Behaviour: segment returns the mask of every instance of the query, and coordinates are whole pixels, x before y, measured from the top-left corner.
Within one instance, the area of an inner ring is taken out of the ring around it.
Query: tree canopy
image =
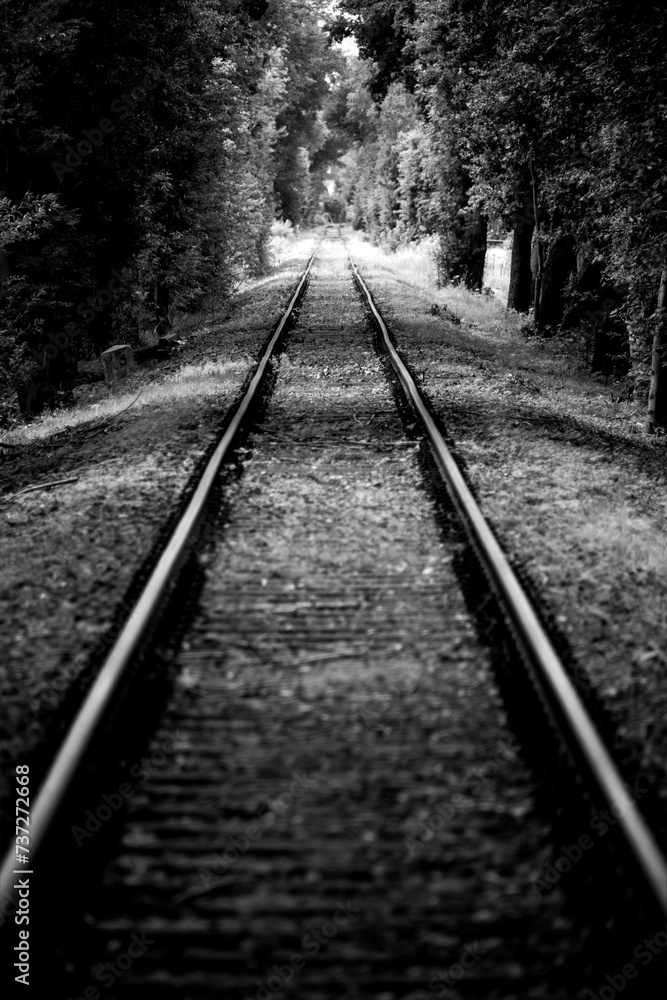
[[[655,335],[664,320],[656,310],[660,280],[667,263],[667,9],[644,0],[629,7],[620,0],[577,0],[571,3],[524,0],[374,0],[341,0],[329,26],[333,37],[356,36],[361,54],[372,62],[367,88],[378,108],[360,154],[357,208],[369,230],[392,243],[425,231],[439,235],[442,280],[462,280],[479,289],[487,220],[515,233],[510,307],[532,311],[539,328],[585,321],[594,328],[600,368],[608,354],[629,353],[638,374],[643,378],[653,341],[655,374]],[[663,401],[661,423],[667,423],[667,401]],[[404,108],[413,109],[406,122]]]
[[[297,224],[313,216],[327,170],[334,169],[340,194],[326,203],[339,219],[348,200],[356,223],[390,245],[435,235],[440,278],[481,290],[488,230],[514,233],[509,307],[528,313],[542,330],[581,325],[594,339],[593,365],[603,371],[624,361],[646,383],[652,355],[656,425],[667,423],[662,344],[667,335],[657,292],[667,268],[667,9],[646,0],[628,6],[620,0],[343,0],[331,5],[308,0],[153,0],[99,4],[86,0],[4,0],[0,28],[0,127],[3,155],[0,165],[0,376],[4,398],[17,391],[27,412],[69,385],[79,353],[143,331],[165,332],[175,310],[195,309],[212,296],[227,297],[241,276],[264,268],[269,227],[276,215]],[[343,57],[329,42],[354,35],[361,58]]]
[[[17,392],[25,412],[35,411],[69,386],[81,351],[104,348],[116,338],[132,339],[142,331],[165,332],[175,310],[198,308],[209,296],[227,296],[243,275],[264,268],[269,229],[276,214],[298,224],[309,210],[311,161],[328,137],[319,112],[337,61],[319,24],[318,5],[308,0],[241,2],[234,0],[153,0],[99,4],[86,0],[5,0],[0,25],[0,127],[3,155],[0,164],[0,377],[5,413]]]

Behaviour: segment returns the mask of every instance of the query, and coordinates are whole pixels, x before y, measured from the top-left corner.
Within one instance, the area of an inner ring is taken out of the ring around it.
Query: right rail
[[[435,458],[455,507],[462,519],[482,566],[511,626],[517,644],[543,702],[574,757],[583,770],[589,787],[602,806],[617,816],[616,839],[636,874],[641,898],[658,920],[667,921],[667,863],[644,819],[626,790],[618,770],[564,668],[532,605],[466,483],[433,417],[427,408],[411,375],[398,353],[370,291],[350,256],[350,264],[356,283],[367,303],[394,370],[429,439]]]

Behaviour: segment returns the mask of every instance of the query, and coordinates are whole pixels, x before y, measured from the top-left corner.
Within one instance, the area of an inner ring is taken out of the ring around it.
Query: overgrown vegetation
[[[608,374],[632,368],[632,386],[646,392],[652,359],[651,402],[647,430],[667,426],[667,333],[665,289],[667,282],[667,51],[663,40],[667,30],[667,10],[642,0],[630,8],[619,0],[578,0],[568,4],[530,0],[441,0],[342,0],[330,27],[335,38],[355,34],[365,65],[341,98],[334,117],[356,138],[358,153],[351,183],[358,225],[364,225],[375,239],[395,246],[425,234],[438,235],[438,271],[443,282],[460,281],[472,289],[481,289],[488,223],[498,224],[515,233],[508,307],[532,314],[536,326],[544,331],[578,327],[594,337],[593,368]],[[365,73],[366,91],[359,98],[359,74]]]
[[[351,221],[390,248],[433,237],[439,281],[481,291],[488,232],[514,234],[508,305],[545,333],[578,330],[593,343],[592,368],[608,376],[629,373],[629,390],[650,399],[647,429],[667,428],[667,50],[664,44],[667,10],[643,0],[629,8],[620,0],[577,0],[568,4],[530,0],[342,0],[335,4],[304,0],[158,0],[101,4],[83,0],[0,0],[0,135],[4,151],[0,174],[0,420],[10,421],[18,401],[25,416],[37,412],[71,390],[81,354],[165,334],[175,313],[198,310],[211,299],[225,300],[244,276],[263,271],[272,219]],[[343,58],[327,41],[355,35],[361,58]]]
[[[197,310],[211,298],[225,299],[243,277],[266,268],[269,231],[276,214],[298,225],[312,207],[310,164],[327,137],[318,112],[337,60],[319,26],[317,4],[292,0],[152,0],[103,4],[83,0],[6,0],[0,4],[0,138],[3,150],[0,175],[0,420],[12,423],[17,403],[26,417],[62,399],[74,385],[79,358],[116,342],[136,343],[166,333],[176,312]]]

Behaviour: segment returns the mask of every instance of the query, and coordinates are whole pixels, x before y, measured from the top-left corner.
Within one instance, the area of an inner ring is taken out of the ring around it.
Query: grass
[[[14,445],[27,445],[47,438],[55,434],[103,419],[111,419],[128,409],[138,410],[147,406],[169,406],[178,400],[211,398],[238,382],[238,373],[246,370],[253,359],[245,358],[233,361],[216,363],[208,362],[201,365],[187,365],[176,374],[168,377],[161,382],[153,382],[140,388],[138,396],[136,387],[131,390],[120,391],[119,387],[107,387],[107,398],[94,403],[79,405],[44,415],[33,422],[14,429],[2,435],[2,441]]]
[[[238,374],[248,369],[253,359],[247,355],[239,357],[237,351],[235,359],[197,365],[187,364],[174,375],[151,378],[139,368],[121,383],[115,385],[97,384],[86,393],[101,397],[44,414],[33,421],[10,429],[0,435],[0,441],[10,445],[24,446],[62,432],[101,420],[110,420],[129,408],[135,412],[147,406],[166,406],[178,400],[213,397],[238,381]],[[226,304],[225,321],[232,320],[224,334],[220,330],[224,309],[217,321],[214,313],[180,317],[175,325],[175,332],[182,337],[220,334],[221,352],[224,351],[224,338],[238,330],[245,332],[250,327],[267,322],[267,317],[262,313],[263,295],[269,297],[278,282],[290,281],[303,269],[304,255],[309,249],[309,241],[298,237],[288,225],[275,224],[270,243],[271,270],[268,274],[245,279],[232,300]]]
[[[498,390],[525,391],[530,394],[531,410],[540,416],[557,418],[566,422],[588,425],[592,431],[601,431],[635,442],[640,436],[647,446],[664,447],[662,436],[650,439],[644,437],[646,401],[643,397],[633,398],[626,392],[626,382],[590,373],[587,362],[588,346],[583,333],[575,331],[556,337],[527,335],[527,316],[506,308],[498,296],[472,292],[462,286],[438,287],[433,241],[428,239],[418,244],[392,252],[374,247],[357,238],[352,246],[355,259],[371,268],[379,268],[406,289],[410,307],[399,314],[402,321],[411,312],[410,330],[417,338],[430,327],[441,328],[449,310],[462,321],[456,335],[457,359],[468,365],[472,354],[486,366],[488,377],[519,380],[512,385],[497,385]],[[478,398],[475,380],[470,383],[471,402],[485,404],[489,385],[486,377],[479,387],[482,397]],[[428,312],[435,305],[441,310],[443,319],[415,313],[415,297],[420,298]]]
[[[186,343],[169,358],[150,360],[113,388],[100,381],[77,388],[78,403],[3,433],[6,443],[35,445],[17,450],[0,449],[0,489],[3,499],[0,518],[4,565],[0,577],[0,613],[4,625],[0,647],[0,761],[19,761],[41,744],[67,688],[87,662],[102,629],[124,605],[135,574],[152,551],[196,464],[217,437],[221,414],[231,405],[259,349],[288,300],[315,242],[310,235],[306,238],[280,241],[281,266],[259,280],[254,280],[225,307],[232,315],[212,321],[208,315],[186,316],[179,320],[178,334]],[[21,493],[22,488],[66,480],[55,489]],[[0,780],[0,795],[9,796],[9,765]]]
[[[654,525],[648,518],[634,516],[630,508],[625,505],[612,513],[607,512],[593,521],[589,521],[582,535],[582,542],[597,549],[604,547],[609,553],[611,558],[621,561],[628,570],[636,575],[653,575],[661,579],[667,590],[667,536],[656,534]]]
[[[487,340],[490,335],[504,343],[512,342],[521,336],[520,329],[526,322],[526,317],[511,310],[506,309],[501,298],[494,294],[472,292],[461,285],[438,286],[437,269],[435,259],[435,241],[429,238],[408,247],[400,248],[394,252],[382,251],[365,243],[355,243],[354,248],[355,259],[377,262],[378,255],[382,253],[382,265],[399,281],[421,291],[426,301],[441,308],[445,306],[455,314],[469,330],[482,329]]]
[[[532,581],[583,671],[609,706],[630,741],[635,760],[653,776],[664,774],[667,692],[667,493],[666,439],[643,434],[646,403],[644,398],[619,400],[619,383],[588,371],[581,333],[549,338],[522,333],[522,318],[506,311],[499,299],[454,288],[439,289],[423,246],[391,254],[353,239],[352,250],[392,331],[447,428],[473,489],[510,557],[522,567]],[[448,321],[444,309],[432,311],[432,304],[445,305],[462,320],[459,326]]]

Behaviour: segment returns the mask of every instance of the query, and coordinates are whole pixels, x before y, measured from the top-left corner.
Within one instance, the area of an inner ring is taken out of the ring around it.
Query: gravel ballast
[[[532,780],[505,716],[485,647],[479,641],[452,568],[456,548],[443,542],[412,439],[406,436],[349,272],[342,241],[326,240],[299,318],[279,364],[276,387],[265,417],[248,442],[243,475],[225,496],[223,538],[207,565],[207,583],[178,657],[179,678],[150,751],[158,752],[166,732],[179,734],[179,750],[130,798],[118,855],[110,865],[85,917],[86,933],[98,948],[89,975],[135,932],[153,941],[150,952],[116,986],[115,997],[261,997],[266,990],[311,1000],[328,997],[423,998],[446,988],[455,997],[568,997],[586,981],[585,934],[570,917],[560,887],[543,897],[532,888],[551,855],[548,827],[535,808]],[[277,986],[281,969],[299,966],[293,981]]]
[[[509,721],[492,666],[497,650],[486,647],[459,586],[464,545],[443,532],[412,433],[400,416],[347,268],[344,243],[327,238],[296,328],[275,368],[277,385],[265,416],[236,457],[242,475],[228,479],[219,520],[221,542],[197,561],[206,581],[190,629],[170,667],[176,682],[146,752],[155,760],[119,814],[87,848],[111,859],[87,903],[68,966],[68,988],[80,991],[140,933],[152,946],[105,995],[111,998],[263,997],[267,990],[312,1000],[327,997],[421,1000],[442,994],[490,1000],[588,995],[620,956],[612,934],[600,926],[604,955],[591,958],[591,935],[576,873],[536,890],[558,852],[538,788]],[[8,497],[6,531],[17,528],[4,599],[15,631],[8,644],[6,757],[14,762],[49,738],[51,719],[121,604],[236,393],[294,281],[277,282],[261,291],[254,325],[234,328],[234,343],[221,358],[217,331],[194,338],[165,364],[160,378],[133,375],[129,410],[32,445],[29,468],[13,458],[13,493],[34,482],[78,477],[53,492]],[[549,550],[549,573],[540,577],[545,512],[556,532],[577,525],[571,494],[590,461],[554,476],[551,452],[529,448],[536,413],[526,403],[543,389],[510,383],[496,347],[480,361],[485,332],[445,322],[436,310],[421,330],[424,295],[385,269],[383,256],[353,238],[352,249],[406,356],[418,373],[512,559],[526,569],[574,650],[581,625],[561,579],[572,550],[556,540]],[[602,644],[599,659],[580,667],[612,705],[606,665],[614,659]],[[270,981],[296,957],[295,975],[274,988]],[[631,737],[624,698],[619,699],[619,734]],[[93,809],[108,786],[100,784],[80,806]],[[123,751],[122,725],[109,742],[109,756]],[[294,257],[304,264],[312,244],[296,243]],[[656,745],[650,741],[643,765],[651,773]],[[514,406],[523,417],[501,421]],[[541,516],[531,523],[523,504]],[[573,445],[571,426],[560,444]]]

